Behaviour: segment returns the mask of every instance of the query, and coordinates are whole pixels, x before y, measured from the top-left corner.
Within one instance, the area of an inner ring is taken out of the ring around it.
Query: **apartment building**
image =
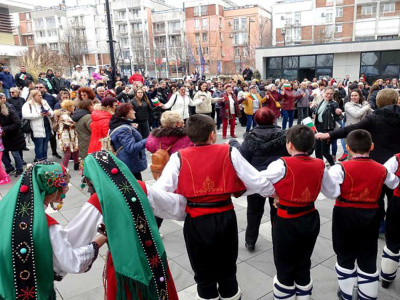
[[[200,70],[200,48],[205,60],[204,74],[208,75],[229,74],[235,74],[242,71],[245,65],[249,65],[254,66],[255,49],[258,47],[271,45],[271,13],[266,9],[258,5],[236,6],[232,3],[227,1],[217,1],[194,1],[185,3],[186,25],[186,34],[188,45],[188,52],[193,61],[190,66],[192,72],[195,68]]]
[[[257,65],[263,72],[263,77],[268,78],[311,79],[315,77],[319,78],[332,76],[336,78],[344,78],[347,74],[353,79],[358,79],[361,74],[365,74],[370,84],[378,78],[386,78],[399,77],[399,50],[400,42],[399,38],[400,30],[400,0],[394,0],[279,0],[273,8],[273,42],[274,48],[263,48],[257,49]]]
[[[25,51],[29,48],[15,44],[13,35],[12,22],[12,18],[11,14],[34,8],[31,5],[12,1],[1,1],[0,6],[0,14],[1,18],[0,23],[0,66],[7,65],[13,73],[18,71],[18,58],[21,52]]]

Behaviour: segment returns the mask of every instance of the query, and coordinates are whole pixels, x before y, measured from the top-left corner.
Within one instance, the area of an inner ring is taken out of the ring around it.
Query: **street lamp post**
[[[286,28],[282,28],[284,29],[281,29],[281,33],[283,37],[284,47],[286,46],[286,37],[285,39],[286,32]]]
[[[256,22],[253,19],[249,18],[249,23],[248,38],[248,47],[247,56],[250,57],[250,52],[251,42],[250,44],[251,40],[251,33],[250,26],[251,28],[251,23]],[[250,58],[249,59],[249,65],[250,63]]]
[[[132,69],[132,57],[130,54],[129,57],[128,56],[130,63],[130,76],[133,74]]]
[[[115,83],[116,72],[116,68],[114,52],[114,46],[115,40],[113,40],[112,33],[111,21],[110,8],[109,0],[105,0],[106,13],[108,30],[108,39],[110,54],[110,61],[112,69],[111,78],[112,82]]]

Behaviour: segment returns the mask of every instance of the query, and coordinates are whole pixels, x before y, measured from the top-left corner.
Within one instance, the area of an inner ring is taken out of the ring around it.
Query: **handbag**
[[[281,104],[277,101],[275,100],[271,93],[268,93],[269,96],[272,97],[272,98],[275,103],[276,108],[279,109],[281,108]]]
[[[32,133],[31,123],[29,119],[22,119],[21,126],[21,131],[26,134],[28,134]],[[28,104],[30,108],[30,112],[32,113],[32,108],[30,104]]]

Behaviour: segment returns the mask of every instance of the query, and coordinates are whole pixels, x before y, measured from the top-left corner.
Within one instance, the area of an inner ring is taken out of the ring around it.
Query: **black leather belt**
[[[227,206],[233,203],[231,199],[229,199],[224,201],[210,202],[187,202],[187,206],[191,207],[192,208],[215,208]]]
[[[343,198],[339,196],[337,199],[339,201],[344,203],[355,204],[364,204],[371,205],[379,203],[377,202],[379,201],[373,202],[368,202],[352,201],[348,200]]]
[[[303,207],[299,207],[285,206],[278,203],[277,202],[277,207],[280,209],[284,210],[289,214],[296,214],[309,211],[315,208],[315,207],[314,203],[311,204]]]

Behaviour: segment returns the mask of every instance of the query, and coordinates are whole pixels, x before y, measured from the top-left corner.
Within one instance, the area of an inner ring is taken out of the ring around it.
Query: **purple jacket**
[[[186,129],[183,127],[174,128],[160,127],[162,128],[157,128],[153,130],[150,134],[147,139],[146,146],[145,146],[148,151],[152,153],[156,152],[160,147],[160,142],[162,149],[166,149],[173,145],[170,150],[168,154],[172,154],[182,149],[193,146],[193,144],[190,140],[186,133]]]
[[[218,105],[220,106],[220,118],[222,119],[226,119],[228,118],[227,114],[226,109],[229,109],[229,99],[227,93],[223,94],[223,100],[218,101]],[[241,115],[239,107],[239,103],[234,93],[231,95],[234,101],[235,113],[235,117],[240,117]]]

